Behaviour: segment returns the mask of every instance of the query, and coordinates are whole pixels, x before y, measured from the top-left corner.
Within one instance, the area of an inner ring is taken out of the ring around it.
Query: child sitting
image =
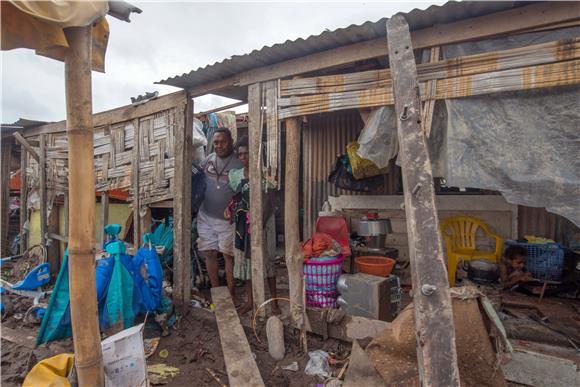
[[[525,248],[517,246],[510,246],[504,251],[504,256],[500,264],[500,276],[504,289],[509,289],[522,283],[528,282],[533,280],[531,274],[526,270],[525,265],[527,255],[527,251]]]

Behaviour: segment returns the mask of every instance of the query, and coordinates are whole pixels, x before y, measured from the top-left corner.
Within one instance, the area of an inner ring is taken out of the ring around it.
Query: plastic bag
[[[327,378],[331,376],[332,371],[328,362],[329,354],[326,352],[321,350],[317,350],[309,353],[310,358],[305,368],[305,375],[317,375],[323,378]]]
[[[344,155],[337,157],[335,165],[329,176],[328,181],[336,186],[337,188],[342,189],[359,192],[371,192],[376,190],[384,184],[383,177],[379,175],[359,180],[355,179],[349,172],[347,167],[348,163],[348,156]]]
[[[194,149],[198,148],[199,147],[207,146],[207,140],[205,135],[203,131],[203,122],[196,118],[193,119],[193,123],[192,144]]]
[[[353,177],[358,180],[379,175],[384,174],[388,172],[388,168],[379,169],[376,164],[369,160],[365,159],[358,155],[359,143],[355,141],[348,144],[347,147],[347,152],[352,170]]]

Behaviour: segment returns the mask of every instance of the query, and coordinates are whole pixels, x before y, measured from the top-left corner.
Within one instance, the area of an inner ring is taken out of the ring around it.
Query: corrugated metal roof
[[[318,35],[313,35],[305,39],[287,40],[286,42],[264,47],[247,54],[234,56],[196,70],[162,80],[157,83],[179,87],[186,89],[228,77],[248,70],[281,62],[291,59],[342,46],[378,38],[386,36],[386,25],[387,17],[374,22],[368,21],[360,25],[352,25],[332,31],[326,31]],[[501,11],[530,3],[528,2],[474,1],[457,2],[451,1],[441,6],[434,5],[424,10],[415,9],[405,15],[411,30],[421,29],[440,24],[450,23],[456,21]]]

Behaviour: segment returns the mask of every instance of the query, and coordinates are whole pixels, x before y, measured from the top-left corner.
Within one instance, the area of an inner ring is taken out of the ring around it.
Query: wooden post
[[[286,139],[285,170],[284,185],[285,193],[284,222],[286,266],[287,266],[289,282],[289,295],[291,302],[291,312],[292,318],[298,327],[304,328],[303,272],[303,256],[300,250],[299,219],[299,185],[300,151],[301,123],[299,118],[285,119]]]
[[[140,227],[142,235],[151,232],[152,218],[151,210],[149,206],[144,206],[140,212]]]
[[[24,230],[24,225],[28,219],[27,196],[28,198],[27,175],[26,171],[28,163],[28,157],[27,152],[25,148],[21,148],[21,174],[20,197],[20,233],[21,237],[20,244],[20,253],[23,254],[27,250],[28,244],[28,232]]]
[[[46,237],[47,233],[47,198],[46,165],[46,135],[42,134],[38,137],[40,138],[39,153],[39,196],[40,200],[39,204],[40,232],[40,242],[43,246],[47,247],[47,241]]]
[[[424,134],[421,128],[421,105],[416,68],[408,25],[402,15],[396,15],[387,21],[387,31],[390,68],[393,80],[393,88],[400,148],[399,153],[402,163],[403,183],[412,277],[418,360],[421,384],[425,386],[460,386],[452,309],[440,235],[438,229],[438,220],[434,192],[432,170]]]
[[[99,231],[101,245],[105,242],[106,237],[104,227],[108,224],[109,214],[109,192],[101,192],[101,207],[100,220],[101,228]]]
[[[95,193],[92,106],[91,65],[91,25],[64,29],[70,46],[66,51],[65,64],[65,79],[68,145],[69,153],[69,264],[70,304],[75,361],[79,385],[88,386],[104,386],[104,378],[97,307],[95,272]]]
[[[61,257],[60,250],[60,241],[49,236],[52,234],[59,234],[59,208],[54,201],[53,205],[51,210],[47,217],[47,233],[48,237],[46,238],[47,244],[46,248],[47,250],[47,260],[50,264],[50,272],[52,278],[56,279],[60,270]]]
[[[10,189],[9,185],[10,177],[10,169],[12,150],[12,139],[6,138],[1,140],[0,178],[1,182],[0,189],[0,220],[1,218],[0,227],[1,232],[0,239],[0,256],[6,256],[11,255],[8,248],[9,244],[8,238],[9,216],[9,201]]]
[[[250,184],[251,236],[252,277],[253,301],[255,306],[262,304],[265,300],[265,288],[264,284],[265,276],[264,258],[265,254],[264,222],[263,215],[262,164],[262,129],[263,125],[261,107],[261,84],[253,84],[248,87],[248,126],[250,151],[249,158],[249,178]],[[262,316],[266,315],[264,309],[261,309],[260,314]]]
[[[134,145],[132,159],[132,178],[133,200],[132,206],[133,208],[133,243],[135,251],[139,248],[141,235],[140,228],[140,220],[139,216],[140,204],[139,173],[141,154],[140,156],[141,135],[141,131],[139,119],[134,119]]]
[[[174,269],[173,276],[174,280],[173,297],[174,304],[184,313],[190,301],[191,281],[191,206],[191,183],[193,147],[192,143],[193,107],[193,101],[188,95],[187,100],[177,105],[176,110],[175,149],[174,209]]]

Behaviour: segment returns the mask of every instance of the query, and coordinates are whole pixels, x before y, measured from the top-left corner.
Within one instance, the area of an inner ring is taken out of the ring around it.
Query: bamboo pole
[[[65,32],[70,46],[66,53],[65,64],[65,81],[67,116],[67,130],[69,154],[69,266],[70,300],[71,315],[76,367],[80,386],[104,386],[104,378],[97,310],[95,271],[95,187],[93,157],[92,88],[91,83],[91,26],[84,27],[67,28]]]

